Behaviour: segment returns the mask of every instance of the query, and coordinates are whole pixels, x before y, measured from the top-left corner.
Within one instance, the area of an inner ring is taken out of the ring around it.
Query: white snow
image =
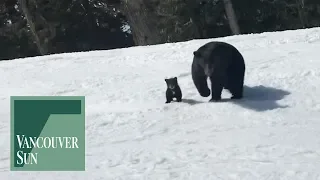
[[[192,52],[210,40],[194,40],[186,42],[103,51],[62,54],[0,62],[0,86],[1,90],[0,101],[0,180],[44,180],[89,180],[112,179],[124,180],[139,179],[160,179],[207,180],[211,179],[276,180],[311,180],[320,179],[320,33],[320,27],[311,29],[235,36],[217,39],[234,44],[240,51],[246,60],[245,99],[236,102],[230,101],[218,103],[208,103],[209,98],[203,98],[197,92],[193,84],[190,73],[192,58]],[[10,132],[10,96],[18,95],[86,95],[86,172],[9,172]],[[183,93],[184,102],[165,104],[165,94],[166,86],[164,78],[169,76],[177,76]],[[227,99],[231,95],[224,90],[223,97]]]

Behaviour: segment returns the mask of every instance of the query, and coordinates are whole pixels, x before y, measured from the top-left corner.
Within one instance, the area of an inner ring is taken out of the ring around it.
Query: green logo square
[[[85,171],[85,96],[11,96],[11,171]]]

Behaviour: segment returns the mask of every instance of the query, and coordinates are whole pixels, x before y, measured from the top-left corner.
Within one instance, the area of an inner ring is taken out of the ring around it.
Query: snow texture
[[[320,27],[311,29],[233,36],[215,39],[230,43],[239,49],[245,59],[246,67],[244,99],[236,101],[227,100],[231,95],[223,90],[223,96],[226,100],[220,103],[208,103],[209,98],[203,98],[197,92],[190,75],[193,51],[213,39],[199,40],[150,46],[111,50],[60,54],[0,62],[0,86],[1,90],[0,101],[0,179],[5,180],[72,180],[99,180],[103,179],[132,180],[140,179],[183,180],[238,179],[249,180],[311,180],[320,179],[320,63],[319,55],[320,45]],[[9,172],[10,148],[10,95],[67,95],[86,96],[86,172]],[[165,103],[165,94],[166,86],[164,78],[169,76],[177,76],[183,95],[183,102]]]

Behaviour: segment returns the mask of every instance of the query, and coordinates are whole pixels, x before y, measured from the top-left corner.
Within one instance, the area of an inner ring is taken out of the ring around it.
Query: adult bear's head
[[[194,58],[194,62],[196,62],[203,70],[206,76],[210,77],[214,71],[214,65],[213,61],[209,58],[211,56],[207,53],[211,53],[206,51],[205,52],[201,52],[198,50],[193,52]]]

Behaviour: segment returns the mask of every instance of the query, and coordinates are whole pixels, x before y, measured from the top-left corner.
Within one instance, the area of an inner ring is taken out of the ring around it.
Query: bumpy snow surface
[[[236,101],[227,100],[219,103],[208,103],[209,98],[200,97],[192,81],[190,72],[192,60],[192,52],[212,39],[200,40],[160,45],[103,51],[62,54],[0,62],[0,86],[1,90],[0,101],[0,179],[28,180],[89,180],[112,179],[124,180],[139,179],[150,180],[156,179],[207,180],[211,179],[276,180],[284,179],[291,180],[320,180],[320,28],[236,36],[216,39],[233,44],[244,56],[246,64],[244,99]],[[86,96],[86,172],[10,172],[10,97],[19,95],[68,95]],[[166,86],[164,77],[177,76],[183,93],[183,102],[177,103],[165,104],[165,94]],[[222,97],[228,99],[231,95],[224,89]]]

